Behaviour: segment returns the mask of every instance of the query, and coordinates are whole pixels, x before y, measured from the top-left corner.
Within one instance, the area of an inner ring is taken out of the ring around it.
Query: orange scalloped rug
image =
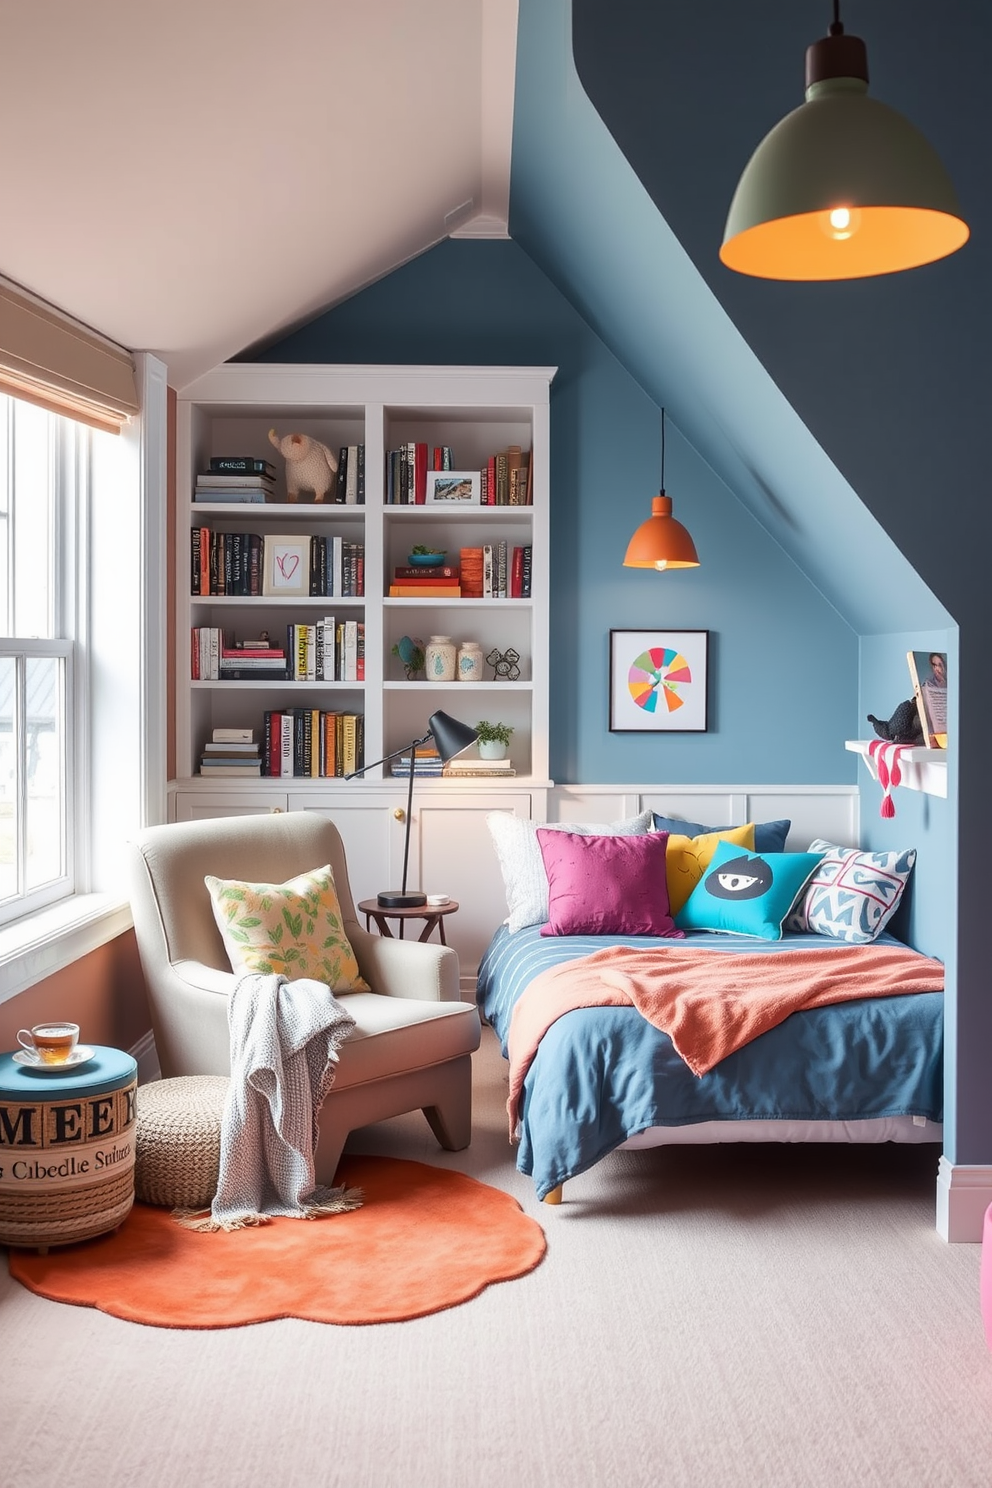
[[[357,1210],[308,1221],[280,1218],[260,1227],[231,1232],[198,1233],[179,1226],[168,1210],[137,1203],[117,1233],[41,1255],[29,1250],[10,1250],[9,1273],[35,1293],[57,1301],[94,1307],[123,1319],[162,1327],[221,1328],[289,1317],[338,1324],[367,1324],[412,1319],[466,1302],[493,1283],[517,1278],[536,1267],[547,1249],[544,1233],[511,1196],[458,1172],[410,1161],[380,1157],[345,1157],[335,1181],[364,1189],[364,1205]]]

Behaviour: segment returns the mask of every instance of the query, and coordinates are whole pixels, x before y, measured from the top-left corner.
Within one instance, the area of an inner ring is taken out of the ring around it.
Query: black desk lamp
[[[438,711],[431,715],[427,734],[374,762],[346,775],[344,779],[351,779],[409,750],[410,758],[402,881],[401,889],[378,892],[377,900],[380,907],[391,909],[414,908],[425,906],[428,896],[423,892],[407,890],[407,882],[412,812],[412,799],[417,747],[433,738],[442,762],[446,763],[474,743],[478,736],[476,731],[442,711]]]

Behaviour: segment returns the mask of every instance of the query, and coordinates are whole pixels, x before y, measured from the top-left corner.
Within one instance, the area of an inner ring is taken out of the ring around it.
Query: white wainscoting
[[[840,846],[859,846],[859,794],[857,785],[733,785],[691,786],[582,784],[555,786],[548,791],[548,819],[555,821],[611,821],[636,815],[647,808],[664,815],[719,827],[748,822],[789,818],[792,824],[786,844],[789,851],[805,851],[813,839],[819,836]]]

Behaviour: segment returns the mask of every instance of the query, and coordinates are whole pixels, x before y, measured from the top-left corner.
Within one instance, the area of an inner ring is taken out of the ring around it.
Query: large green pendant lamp
[[[661,409],[661,491],[652,501],[652,515],[638,527],[629,542],[623,566],[661,570],[696,567],[700,564],[692,538],[686,528],[672,516],[673,502],[666,494],[664,480],[665,456],[665,409]]]
[[[731,270],[766,279],[804,281],[858,278],[901,271],[937,260],[958,250],[969,237],[954,190],[934,150],[914,126],[892,108],[868,96],[867,48],[859,37],[844,35],[837,0],[828,36],[811,45],[806,51],[806,101],[779,122],[758,146],[744,170],[730,206],[720,258]]]

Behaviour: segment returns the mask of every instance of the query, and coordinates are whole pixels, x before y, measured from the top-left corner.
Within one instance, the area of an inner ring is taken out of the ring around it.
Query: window
[[[0,395],[0,856],[0,924],[74,893],[77,783],[75,707],[82,641],[77,620],[75,575],[86,568],[85,523],[78,518],[86,503],[86,482],[92,438],[105,438],[67,419],[20,400]]]

